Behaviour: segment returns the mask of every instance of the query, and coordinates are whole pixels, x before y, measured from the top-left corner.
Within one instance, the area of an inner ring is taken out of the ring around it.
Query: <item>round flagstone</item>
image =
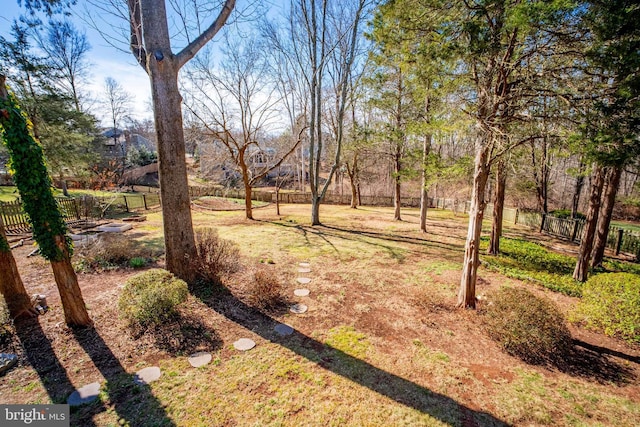
[[[135,383],[143,385],[144,384],[148,384],[157,380],[161,377],[161,371],[159,367],[148,367],[140,370],[135,374],[134,381]]]
[[[233,343],[234,348],[241,351],[246,351],[250,350],[256,346],[256,344],[253,340],[246,338],[241,338]]]
[[[279,324],[274,327],[275,332],[282,336],[287,336],[293,334],[294,330],[294,328],[288,325],[284,324]]]
[[[309,268],[299,268],[298,271],[298,273],[310,273],[311,271],[311,269]]]
[[[301,262],[300,261],[299,266],[303,268],[308,268],[310,267],[310,263],[306,262]]]
[[[297,282],[301,284],[309,284],[311,281],[311,279],[306,277],[299,277],[298,279],[297,277]]]
[[[0,374],[2,374],[6,372],[16,365],[18,361],[18,359],[17,355],[13,354],[5,353],[0,353]]]
[[[290,307],[290,311],[293,313],[297,314],[301,314],[305,313],[308,309],[308,307],[304,304],[295,304]]]
[[[193,354],[191,354],[188,358],[188,360],[191,365],[192,366],[197,368],[203,366],[204,366],[211,362],[212,358],[211,354],[207,352],[197,352]]]
[[[84,386],[76,390],[68,397],[67,402],[70,406],[77,406],[85,404],[93,401],[98,398],[99,393],[100,389],[100,382],[95,382]]]
[[[294,295],[300,297],[304,297],[309,296],[310,292],[309,289],[295,289],[294,291]]]

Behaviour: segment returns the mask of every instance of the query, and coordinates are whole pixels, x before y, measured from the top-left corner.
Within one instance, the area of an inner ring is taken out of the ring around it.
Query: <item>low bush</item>
[[[208,284],[220,284],[223,277],[236,272],[240,270],[241,266],[240,253],[238,246],[233,242],[223,239],[219,237],[216,230],[212,228],[199,228],[195,230],[195,234],[197,253],[197,259],[193,261],[193,267],[197,273],[198,281]]]
[[[282,284],[274,272],[267,269],[260,269],[255,272],[253,280],[247,287],[247,291],[249,300],[252,305],[259,308],[275,308],[284,303],[283,290]]]
[[[85,245],[76,247],[74,256],[76,269],[87,272],[105,270],[129,266],[136,267],[131,262],[138,263],[142,260],[146,263],[158,255],[153,253],[150,249],[146,248],[142,243],[121,234],[111,233],[106,233],[97,238],[96,240]],[[139,261],[132,261],[137,258]]]
[[[151,326],[158,325],[177,316],[176,307],[187,299],[188,288],[186,283],[169,272],[161,269],[152,269],[136,275],[128,279],[119,299],[118,306],[120,314],[130,327],[139,328],[143,330]]]
[[[583,286],[583,296],[576,309],[571,315],[571,320],[583,322],[589,328],[599,330],[610,336],[617,336],[633,343],[640,343],[640,276],[628,273],[605,273],[592,276]]]
[[[500,272],[506,276],[539,284],[549,289],[571,296],[581,296],[581,283],[573,279],[572,275],[575,264],[575,258],[566,255],[555,253],[536,243],[518,239],[501,238],[501,253],[497,256],[483,256],[483,262],[487,267]],[[483,247],[488,243],[488,239],[483,237]]]
[[[570,352],[572,345],[572,338],[562,315],[552,302],[534,295],[525,289],[511,288],[504,287],[494,294],[491,303],[486,310],[485,321],[489,336],[498,343],[509,354],[520,358],[529,363],[537,364],[554,363],[560,360]]]

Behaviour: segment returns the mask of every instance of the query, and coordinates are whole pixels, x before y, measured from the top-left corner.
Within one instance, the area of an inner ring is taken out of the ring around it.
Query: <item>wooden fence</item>
[[[110,197],[96,197],[86,196],[78,198],[56,198],[59,207],[64,220],[68,225],[73,226],[91,219],[98,219],[115,216],[129,212],[152,209],[160,206],[160,196],[154,193],[139,195],[133,195],[120,193]],[[32,232],[28,216],[23,210],[21,200],[16,200],[11,202],[0,202],[0,212],[4,225],[6,235],[17,235]]]

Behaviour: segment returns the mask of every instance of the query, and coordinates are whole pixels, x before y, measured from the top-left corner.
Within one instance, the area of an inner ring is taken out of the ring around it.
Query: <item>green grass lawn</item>
[[[636,223],[619,221],[611,221],[611,226],[620,228],[634,232],[640,232],[640,224]]]
[[[118,193],[107,191],[93,190],[73,189],[69,189],[69,192],[72,197],[93,196],[96,197],[111,197]],[[0,186],[0,201],[4,202],[8,202],[13,201],[19,198],[19,192],[15,186]],[[53,191],[55,197],[62,197],[63,195],[62,190],[55,188]],[[137,194],[135,193],[126,193],[129,194]]]

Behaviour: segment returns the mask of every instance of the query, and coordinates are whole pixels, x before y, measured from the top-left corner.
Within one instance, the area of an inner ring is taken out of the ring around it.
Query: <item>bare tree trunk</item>
[[[622,167],[617,166],[609,169],[606,178],[606,186],[603,191],[602,204],[599,215],[595,240],[591,258],[591,267],[594,268],[602,265],[606,247],[608,234],[621,176],[623,171]]]
[[[579,207],[579,205],[582,189],[584,185],[584,174],[586,166],[582,158],[580,159],[578,175],[576,178],[576,181],[574,193],[572,201],[572,208],[571,217],[576,220]]]
[[[503,215],[506,184],[507,173],[506,172],[506,160],[503,158],[498,162],[496,174],[496,190],[494,198],[492,229],[488,253],[494,255],[498,255],[500,251],[500,239],[502,234],[503,224]]]
[[[275,193],[276,197],[276,215],[280,216],[280,206],[279,189],[276,185]]]
[[[591,254],[597,225],[601,201],[601,196],[604,179],[604,170],[600,165],[596,165],[591,180],[591,185],[588,210],[585,224],[583,230],[577,262],[574,270],[573,279],[583,282],[587,280]]]
[[[65,317],[66,324],[70,326],[88,326],[92,323],[85,306],[80,288],[78,283],[76,274],[72,266],[70,256],[65,243],[66,236],[55,236],[56,244],[63,254],[61,261],[51,261],[52,268],[61,299]]]
[[[14,258],[7,240],[1,215],[0,218],[0,291],[6,302],[11,318],[15,318],[30,311],[30,299],[22,281]]]
[[[253,220],[252,209],[252,188],[250,184],[248,176],[246,176],[247,172],[244,167],[242,171],[243,175],[243,180],[245,195],[245,209],[246,219]]]
[[[356,209],[359,204],[357,184],[358,164],[358,154],[355,152],[353,160],[353,165],[350,167],[348,163],[346,163],[347,169],[347,173],[349,177],[350,187],[351,191],[351,195],[350,208]]]
[[[475,169],[473,180],[472,194],[469,215],[469,223],[463,263],[463,269],[458,296],[457,307],[474,309],[476,306],[476,299],[475,290],[477,278],[477,269],[479,265],[479,250],[481,230],[485,204],[485,190],[490,171],[489,156],[489,147],[485,146],[476,150]]]
[[[398,146],[394,158],[394,220],[401,221],[401,178],[400,174],[401,168],[401,162],[399,148]]]
[[[185,148],[181,108],[181,100],[177,80],[180,65],[170,49],[170,42],[164,2],[142,1],[142,21],[144,39],[147,56],[147,71],[150,77],[156,129],[159,163],[159,175],[161,198],[163,210],[163,224],[166,259],[166,268],[180,278],[191,283],[195,278],[194,271],[189,266],[191,262],[184,262],[197,256],[193,230],[187,176]]]
[[[428,206],[427,179],[427,169],[428,157],[430,153],[431,145],[431,134],[427,134],[423,143],[422,164],[421,189],[420,212],[420,229],[423,233],[427,232],[426,228],[427,212]]]

